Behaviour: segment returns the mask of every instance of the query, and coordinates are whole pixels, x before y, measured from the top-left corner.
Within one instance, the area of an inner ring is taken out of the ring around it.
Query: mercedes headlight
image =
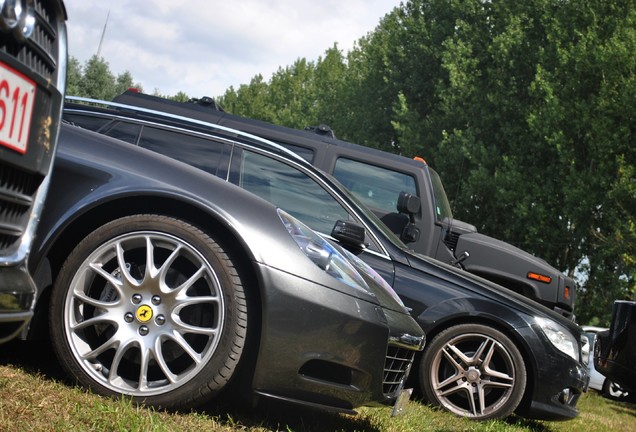
[[[578,355],[578,343],[569,330],[552,320],[540,317],[535,317],[535,321],[551,343],[562,352],[568,355],[577,361],[579,360]]]
[[[366,273],[370,277],[388,293],[401,306],[406,309],[406,307],[401,299],[394,290],[383,277],[379,275],[376,271],[360,258],[343,248],[344,253],[357,268],[361,271]]]
[[[278,209],[278,214],[291,236],[306,256],[329,275],[357,290],[363,291],[367,294],[375,297],[375,295],[353,265],[332,245],[307,226],[281,209]]]

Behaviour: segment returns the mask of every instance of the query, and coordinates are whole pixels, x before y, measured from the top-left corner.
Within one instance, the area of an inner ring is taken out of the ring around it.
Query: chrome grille
[[[396,397],[403,384],[408,376],[416,351],[394,346],[389,346],[387,352],[384,369],[383,392],[387,397]]]
[[[35,0],[36,23],[33,35],[24,43],[19,43],[3,35],[0,45],[0,50],[14,57],[21,63],[27,66],[45,79],[50,80],[53,84],[57,82],[56,72],[58,68],[57,60],[59,57],[59,47],[57,43],[57,29],[60,24],[57,20],[62,20],[64,17],[58,17],[53,10],[49,10],[50,6],[53,2],[45,2],[41,0]]]

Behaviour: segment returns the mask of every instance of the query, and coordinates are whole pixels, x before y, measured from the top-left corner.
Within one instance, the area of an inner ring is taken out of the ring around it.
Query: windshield
[[[451,208],[447,197],[440,177],[437,172],[430,167],[428,167],[430,174],[432,184],[433,188],[435,205],[435,210],[437,221],[440,222],[446,218],[451,219],[453,218]]]

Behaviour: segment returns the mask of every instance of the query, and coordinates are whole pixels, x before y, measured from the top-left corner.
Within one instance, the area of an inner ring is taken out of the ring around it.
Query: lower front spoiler
[[[31,277],[24,267],[20,266],[14,266],[4,267],[0,266],[0,343],[4,343],[18,336],[23,329],[27,326],[33,315],[32,307],[35,291],[35,286]]]
[[[17,337],[27,326],[33,316],[33,312],[29,311],[28,312],[14,313],[6,313],[0,312],[0,344],[7,342]]]
[[[358,414],[355,410],[348,408],[336,406],[332,404],[321,404],[316,402],[312,402],[307,398],[293,398],[262,391],[256,390],[255,393],[268,398],[307,407],[313,409],[323,411],[353,415]],[[313,398],[313,395],[309,396]]]
[[[587,366],[562,353],[552,346],[546,338],[536,337],[537,333],[533,333],[528,327],[525,339],[530,342],[530,349],[535,357],[533,362],[536,366],[536,373],[529,390],[516,413],[524,417],[537,420],[558,421],[573,419],[578,416],[579,412],[576,407],[580,396],[587,390],[589,383],[589,374]]]
[[[555,394],[549,403],[533,400],[529,410],[523,413],[524,416],[535,420],[556,421],[561,421],[573,419],[577,417],[579,413],[576,406],[582,393],[577,388],[564,388]]]

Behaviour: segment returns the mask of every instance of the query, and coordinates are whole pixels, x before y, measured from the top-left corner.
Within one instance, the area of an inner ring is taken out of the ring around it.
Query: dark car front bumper
[[[62,0],[39,0],[35,1],[2,2],[2,13],[0,17],[0,65],[5,93],[1,117],[5,133],[10,125],[17,126],[25,140],[16,147],[12,140],[0,142],[0,343],[5,342],[19,334],[31,319],[35,285],[27,270],[26,264],[36,226],[42,214],[43,204],[48,186],[48,178],[56,148],[66,82],[67,54],[66,13]],[[20,95],[23,111],[11,120],[5,103],[9,98],[9,90],[12,98]],[[5,77],[13,77],[10,87]]]
[[[564,420],[576,417],[578,413],[576,406],[581,395],[587,390],[589,379],[587,366],[563,353],[553,346],[538,327],[534,326],[525,328],[520,331],[521,335],[529,345],[529,351],[534,356],[531,363],[535,371],[529,371],[528,390],[524,399],[518,410],[519,414],[535,419],[552,420]],[[529,378],[531,373],[534,379]]]
[[[384,309],[377,305],[278,270],[260,266],[261,274],[266,280],[262,286],[274,287],[264,294],[260,350],[258,354],[252,385],[257,394],[338,412],[354,413],[353,408],[365,405],[390,404],[396,399],[410,371],[415,353],[423,349],[424,333],[408,314]]]

